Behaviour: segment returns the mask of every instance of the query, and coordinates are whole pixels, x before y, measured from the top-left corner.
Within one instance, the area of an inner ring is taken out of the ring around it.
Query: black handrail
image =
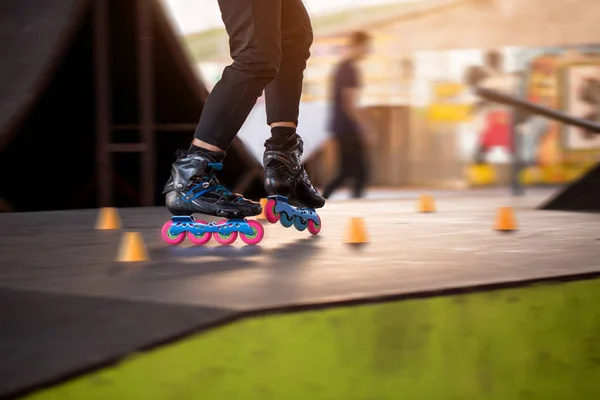
[[[512,113],[515,117],[524,113],[534,114],[546,117],[566,124],[575,126],[595,134],[600,134],[600,124],[589,120],[575,117],[566,113],[505,94],[493,90],[482,88],[475,88],[475,92],[478,96],[490,101],[514,107],[515,111]],[[518,135],[516,135],[516,128],[517,120],[521,120],[521,118],[513,118],[513,122],[511,132],[511,140],[513,144],[513,153],[511,169],[511,185],[513,195],[520,195],[524,194],[524,189],[519,180],[519,173],[521,170],[521,164],[518,156],[520,148]]]
[[[600,124],[589,120],[581,119],[560,111],[507,95],[493,90],[481,88],[476,88],[475,93],[479,96],[493,102],[515,107],[523,111],[542,116],[587,130],[600,135]]]

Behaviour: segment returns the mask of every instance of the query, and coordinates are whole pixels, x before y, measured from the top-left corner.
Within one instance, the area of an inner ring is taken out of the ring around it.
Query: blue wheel
[[[308,224],[308,221],[304,220],[302,217],[298,216],[297,215],[294,219],[294,227],[299,231],[303,231],[307,228]]]
[[[282,212],[280,215],[280,221],[281,225],[287,228],[291,227],[294,223],[294,217],[289,217],[286,212]]]

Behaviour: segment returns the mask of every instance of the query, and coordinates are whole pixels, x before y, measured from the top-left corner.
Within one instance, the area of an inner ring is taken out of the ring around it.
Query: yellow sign
[[[427,112],[429,120],[433,122],[442,122],[459,123],[468,122],[472,120],[471,110],[471,104],[443,104],[439,103],[437,104],[433,104],[429,106]]]
[[[447,82],[449,83],[435,83],[433,89],[435,98],[441,99],[442,98],[454,97],[460,95],[465,89],[465,85],[457,83]]]

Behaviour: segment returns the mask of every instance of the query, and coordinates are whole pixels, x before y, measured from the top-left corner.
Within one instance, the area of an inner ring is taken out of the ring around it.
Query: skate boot
[[[319,234],[321,227],[321,220],[315,210],[324,206],[325,200],[313,186],[301,162],[303,150],[303,142],[299,135],[295,134],[285,137],[272,137],[266,141],[264,157],[265,188],[268,196],[264,212],[266,219],[271,223],[279,222],[285,227],[294,226],[297,230],[302,231],[308,228],[309,232],[314,235]]]
[[[186,235],[193,244],[204,246],[213,236],[218,243],[225,245],[231,244],[237,239],[238,233],[246,244],[253,245],[258,244],[264,236],[264,228],[257,220],[246,220],[246,217],[261,214],[261,205],[231,192],[221,185],[215,176],[215,172],[222,169],[221,162],[225,156],[224,152],[216,153],[212,152],[188,154],[188,151],[180,150],[177,153],[177,160],[173,163],[171,175],[164,188],[163,192],[166,196],[166,204],[167,208],[173,216],[171,220],[164,224],[161,232],[163,240],[168,244],[177,245],[183,242]],[[193,213],[197,213],[226,218],[218,223],[194,220]]]

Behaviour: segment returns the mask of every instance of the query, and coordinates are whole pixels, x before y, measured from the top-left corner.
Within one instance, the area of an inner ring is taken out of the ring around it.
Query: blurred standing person
[[[358,104],[360,90],[362,86],[362,79],[356,62],[366,57],[370,53],[371,37],[365,32],[355,32],[350,37],[343,59],[335,68],[332,81],[332,101],[330,129],[338,145],[339,160],[337,176],[329,183],[322,195],[327,199],[348,179],[353,180],[353,198],[359,198],[363,196],[368,176],[368,163],[366,151],[367,142],[372,138],[371,123],[365,114],[360,112]]]
[[[513,146],[511,142],[512,113],[509,107],[484,100],[480,100],[474,106],[472,112],[476,115],[481,131],[479,136],[474,159],[476,165],[486,164],[486,156],[493,147],[500,147],[506,149],[511,154]],[[472,70],[467,80],[470,86],[490,89],[507,94],[514,95],[518,94],[518,78],[513,74],[506,72],[504,68],[504,58],[500,51],[490,51],[485,54],[483,67]]]

